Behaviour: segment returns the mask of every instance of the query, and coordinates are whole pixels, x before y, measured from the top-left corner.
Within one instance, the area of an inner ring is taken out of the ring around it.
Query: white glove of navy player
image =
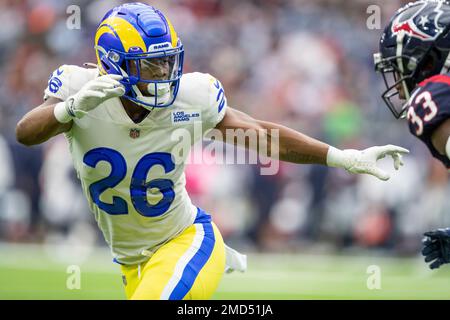
[[[388,155],[392,157],[394,161],[394,167],[397,171],[403,164],[402,159],[402,154],[407,154],[410,150],[394,145],[387,145],[383,146],[374,146],[361,151],[352,149],[340,150],[330,146],[328,151],[327,160],[327,165],[333,167],[338,167],[345,168],[348,172],[353,173],[362,174],[360,173],[370,174],[380,179],[385,181],[389,179],[390,175],[376,166],[376,162]]]
[[[81,118],[90,111],[105,101],[112,98],[122,96],[125,92],[124,86],[118,81],[122,79],[122,75],[111,75],[104,75],[89,81],[75,94],[66,99],[66,101],[56,104],[54,111],[54,115],[59,122],[64,123],[70,122],[74,118]]]

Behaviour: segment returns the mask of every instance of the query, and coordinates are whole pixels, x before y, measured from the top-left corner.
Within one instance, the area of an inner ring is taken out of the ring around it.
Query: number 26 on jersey
[[[168,173],[175,169],[175,165],[173,161],[170,153],[160,152],[154,152],[141,157],[133,171],[130,187],[130,197],[133,205],[137,212],[143,216],[148,217],[155,217],[164,214],[169,208],[175,197],[172,180],[167,179],[156,179],[146,182],[146,178],[148,173],[153,166],[159,165],[164,168],[165,173]],[[92,183],[89,187],[89,193],[94,203],[102,210],[111,215],[119,215],[128,214],[128,205],[126,201],[120,197],[114,196],[111,203],[102,202],[100,199],[101,194],[110,188],[114,188],[125,178],[127,171],[126,159],[116,150],[102,147],[93,149],[86,153],[83,159],[84,164],[94,169],[100,161],[105,161],[109,163],[111,167],[111,171],[108,177]],[[147,191],[153,188],[157,188],[161,193],[163,197],[157,204],[149,204],[147,197]]]

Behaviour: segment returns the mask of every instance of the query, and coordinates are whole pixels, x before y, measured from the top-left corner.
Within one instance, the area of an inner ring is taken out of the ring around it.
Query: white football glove
[[[88,82],[75,94],[66,99],[66,101],[56,104],[54,110],[54,114],[57,120],[62,123],[70,122],[74,118],[81,118],[90,111],[105,101],[114,97],[122,96],[125,92],[124,86],[118,81],[122,79],[122,75],[111,75],[107,74],[96,78]]]
[[[407,154],[410,150],[394,145],[386,145],[384,146],[374,146],[361,151],[359,150],[350,149],[340,150],[330,146],[327,155],[327,165],[333,167],[338,167],[345,168],[348,172],[358,174],[364,173],[365,174],[370,174],[380,179],[385,181],[389,179],[390,175],[376,166],[376,162],[389,154],[394,160],[394,167],[397,171],[403,164],[402,159],[402,154]]]

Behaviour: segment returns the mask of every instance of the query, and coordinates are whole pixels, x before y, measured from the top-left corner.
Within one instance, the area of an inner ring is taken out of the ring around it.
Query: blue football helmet
[[[382,74],[387,89],[381,96],[396,118],[405,117],[407,103],[412,92],[420,82],[434,75],[449,72],[450,64],[450,5],[447,1],[429,0],[422,0],[410,3],[399,9],[391,19],[381,36],[379,53],[374,54],[375,69]]]
[[[141,3],[126,3],[110,10],[102,19],[97,29],[95,37],[95,47],[98,67],[101,74],[118,74],[124,76],[121,82],[125,87],[126,91],[124,97],[145,108],[150,110],[155,107],[169,107],[175,100],[177,95],[182,74],[184,51],[183,46],[168,18],[159,10],[149,5]]]

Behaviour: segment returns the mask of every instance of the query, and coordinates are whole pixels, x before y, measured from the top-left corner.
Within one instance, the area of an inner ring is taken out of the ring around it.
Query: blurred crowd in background
[[[381,10],[381,28],[405,1],[283,0],[250,1],[226,0],[149,1],[169,16],[185,47],[185,72],[198,71],[210,73],[222,81],[230,105],[257,118],[280,123],[341,148],[361,148],[390,143],[409,148],[412,153],[405,158],[406,165],[398,172],[393,172],[391,161],[385,160],[381,165],[394,176],[386,183],[369,176],[353,176],[342,170],[316,165],[297,165],[281,163],[277,175],[261,176],[259,165],[189,165],[186,172],[188,188],[194,203],[212,214],[227,242],[254,250],[273,251],[379,249],[386,253],[417,254],[422,233],[432,228],[450,226],[450,204],[445,197],[450,195],[448,173],[440,163],[432,159],[425,147],[409,134],[406,122],[394,119],[380,97],[384,87],[382,77],[374,73],[372,56],[377,50],[381,30],[367,28],[368,6],[375,3]],[[49,75],[62,64],[81,64],[95,61],[93,41],[98,22],[109,9],[124,1],[40,0],[0,0],[0,69],[2,76],[0,86],[0,241],[27,243],[78,243],[106,245],[89,210],[73,168],[65,139],[61,135],[39,146],[27,147],[18,144],[15,139],[15,125],[24,114],[41,103]],[[73,3],[81,8],[81,29],[67,29],[67,7]]]

